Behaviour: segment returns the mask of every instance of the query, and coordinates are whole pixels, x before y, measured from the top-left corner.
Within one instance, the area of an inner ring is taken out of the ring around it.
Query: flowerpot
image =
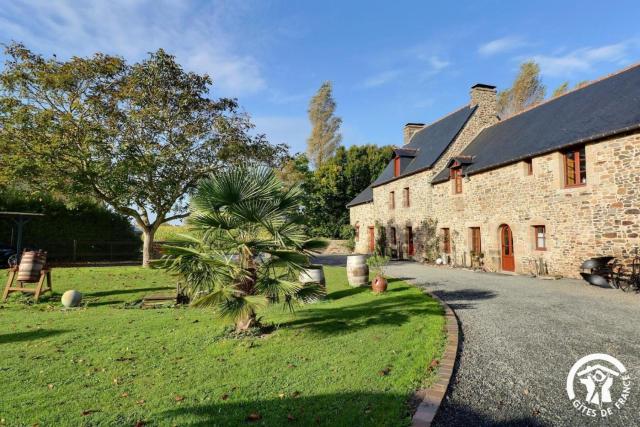
[[[325,286],[325,277],[323,267],[322,265],[311,265],[303,269],[299,274],[299,281],[304,284],[309,283],[317,283]]]
[[[298,281],[304,285],[313,284],[317,284],[324,289],[324,293],[326,294],[326,284],[324,272],[322,265],[311,265],[300,271]],[[320,298],[321,300],[324,296]]]
[[[366,255],[351,255],[347,257],[347,274],[349,285],[353,287],[359,287],[368,285],[369,277],[369,268],[366,262]]]
[[[379,276],[377,276],[372,282],[372,289],[374,293],[382,293],[386,291],[388,286],[388,283],[386,278]]]

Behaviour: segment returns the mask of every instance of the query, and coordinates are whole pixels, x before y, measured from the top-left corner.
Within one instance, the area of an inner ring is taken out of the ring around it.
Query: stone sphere
[[[65,308],[75,307],[81,303],[82,298],[82,294],[78,291],[74,290],[69,290],[63,293],[61,298],[61,302]]]

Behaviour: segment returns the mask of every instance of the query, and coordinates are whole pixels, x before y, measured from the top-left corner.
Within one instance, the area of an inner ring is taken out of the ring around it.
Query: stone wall
[[[473,175],[463,182],[463,194],[453,194],[451,181],[433,186],[432,202],[429,214],[438,220],[440,228],[450,228],[452,235],[452,256],[457,264],[468,264],[470,247],[470,227],[480,227],[482,244],[486,268],[496,271],[501,269],[500,227],[504,224],[510,225],[513,235],[516,273],[530,273],[536,270],[536,263],[545,262],[549,273],[579,278],[579,267],[584,259],[605,254],[628,259],[634,248],[640,244],[639,198],[640,170],[640,134],[636,133],[592,144],[586,147],[587,167],[587,185],[580,187],[564,188],[563,158],[559,152],[533,158],[533,175],[527,175],[525,162],[521,162],[483,173]],[[537,224],[546,226],[547,246],[545,251],[535,249],[534,228]]]
[[[524,161],[463,178],[463,193],[454,195],[452,182],[431,185],[432,178],[444,168],[452,157],[459,154],[483,129],[497,122],[495,88],[485,85],[477,85],[471,88],[471,105],[477,108],[456,138],[431,169],[396,179],[373,189],[373,202],[350,208],[351,225],[359,225],[360,231],[354,252],[368,254],[370,241],[368,229],[378,223],[386,228],[387,242],[391,242],[391,229],[395,227],[398,244],[393,248],[401,252],[406,249],[407,238],[406,227],[411,227],[414,235],[415,259],[422,260],[424,255],[422,222],[427,219],[437,220],[439,234],[444,227],[450,229],[452,239],[450,261],[459,265],[470,265],[471,227],[480,227],[483,261],[486,268],[495,271],[502,270],[500,232],[502,225],[509,225],[513,234],[516,272],[526,274],[537,271],[543,265],[549,273],[579,278],[579,267],[583,260],[594,256],[611,255],[629,261],[640,243],[640,133],[625,134],[592,143],[586,146],[587,184],[580,187],[564,188],[563,155],[558,152],[532,158],[533,174],[529,175]],[[546,226],[546,250],[536,250],[534,226]],[[409,188],[410,206],[404,206],[404,188]],[[392,190],[395,194],[395,208],[391,208],[389,200]]]
[[[436,168],[396,180],[387,184],[374,188],[374,202],[351,208],[351,224],[360,224],[360,238],[356,245],[356,252],[367,253],[369,248],[367,228],[377,221],[384,225],[390,239],[390,227],[396,227],[400,245],[406,242],[405,226],[410,226],[414,229],[415,259],[422,259],[421,222],[427,218],[438,220],[438,229],[449,228],[452,236],[451,261],[459,265],[470,265],[471,227],[479,227],[485,267],[493,272],[501,269],[500,227],[504,224],[510,225],[513,235],[516,273],[528,274],[535,271],[542,262],[550,273],[579,278],[579,267],[583,260],[595,256],[610,255],[629,260],[640,243],[640,132],[607,139],[586,146],[587,166],[587,185],[573,188],[564,188],[563,156],[558,152],[533,158],[533,174],[528,176],[526,164],[521,162],[471,176],[463,181],[463,193],[453,194],[452,182],[430,185],[433,175],[443,167],[447,159],[467,144],[459,140],[439,162]],[[546,250],[535,250],[534,225],[546,227]],[[403,190],[410,187],[410,207],[403,206]],[[395,210],[389,207],[389,191],[395,191]],[[467,139],[464,129],[459,138]]]
[[[356,242],[355,253],[369,253],[369,242],[368,227],[375,226],[376,221],[385,228],[387,235],[387,241],[391,242],[391,228],[396,228],[396,235],[399,242],[397,246],[393,247],[396,251],[406,250],[407,236],[407,227],[411,227],[414,235],[414,259],[422,260],[424,253],[423,241],[425,236],[423,232],[422,222],[431,216],[427,214],[431,209],[432,189],[431,180],[436,172],[441,171],[450,158],[465,148],[482,130],[498,121],[495,111],[496,105],[496,90],[489,87],[472,87],[471,92],[471,106],[476,106],[476,109],[460,132],[452,142],[450,146],[437,161],[432,169],[416,173],[373,188],[373,203],[363,204],[350,209],[350,222],[353,226],[360,225],[360,239]],[[409,188],[410,207],[406,207],[403,200],[405,188]],[[395,195],[395,208],[392,209],[389,202],[392,190]]]

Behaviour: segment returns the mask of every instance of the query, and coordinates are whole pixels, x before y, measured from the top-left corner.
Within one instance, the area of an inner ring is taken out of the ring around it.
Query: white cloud
[[[4,4],[0,11],[0,38],[5,42],[12,40],[21,41],[36,52],[55,53],[62,57],[73,55],[88,55],[98,51],[121,55],[130,60],[139,60],[148,52],[161,47],[174,54],[187,69],[210,75],[214,81],[214,89],[219,95],[236,96],[256,93],[263,90],[266,85],[259,62],[250,52],[240,52],[236,43],[243,34],[237,32],[237,23],[231,21],[239,14],[243,12],[243,8],[227,4],[223,1],[201,4],[184,1],[122,0],[104,0],[85,3],[59,0],[28,0]]]
[[[450,61],[444,59],[440,56],[424,50],[422,46],[416,46],[403,51],[394,58],[394,63],[397,67],[374,74],[362,81],[358,86],[364,88],[373,88],[385,85],[398,80],[402,78],[408,81],[413,81],[418,80],[423,81],[439,73],[443,70],[451,65]]]
[[[559,76],[566,77],[578,72],[590,71],[597,63],[613,63],[619,65],[623,65],[629,62],[629,54],[633,44],[632,40],[620,43],[596,47],[586,47],[562,54],[550,55],[537,54],[530,57],[540,65],[542,73],[551,76]]]
[[[371,88],[380,86],[390,82],[397,78],[401,72],[400,70],[388,70],[377,74],[372,75],[364,80],[361,86],[365,88]]]
[[[514,50],[527,45],[520,37],[512,36],[505,36],[507,37],[500,38],[493,40],[481,45],[478,49],[478,53],[484,56],[490,56]]]

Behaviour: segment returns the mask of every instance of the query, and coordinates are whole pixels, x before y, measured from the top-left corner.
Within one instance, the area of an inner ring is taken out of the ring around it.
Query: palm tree
[[[296,302],[308,302],[321,296],[324,290],[318,286],[302,286],[297,280],[300,270],[308,264],[311,251],[323,248],[327,244],[321,240],[308,238],[301,214],[301,190],[297,185],[287,190],[269,167],[248,167],[226,169],[201,182],[191,200],[191,214],[188,220],[192,233],[164,247],[165,255],[157,264],[177,274],[187,288],[194,306],[213,306],[221,317],[231,318],[236,323],[236,330],[245,330],[259,324],[256,313],[269,303],[282,302],[292,310]]]

